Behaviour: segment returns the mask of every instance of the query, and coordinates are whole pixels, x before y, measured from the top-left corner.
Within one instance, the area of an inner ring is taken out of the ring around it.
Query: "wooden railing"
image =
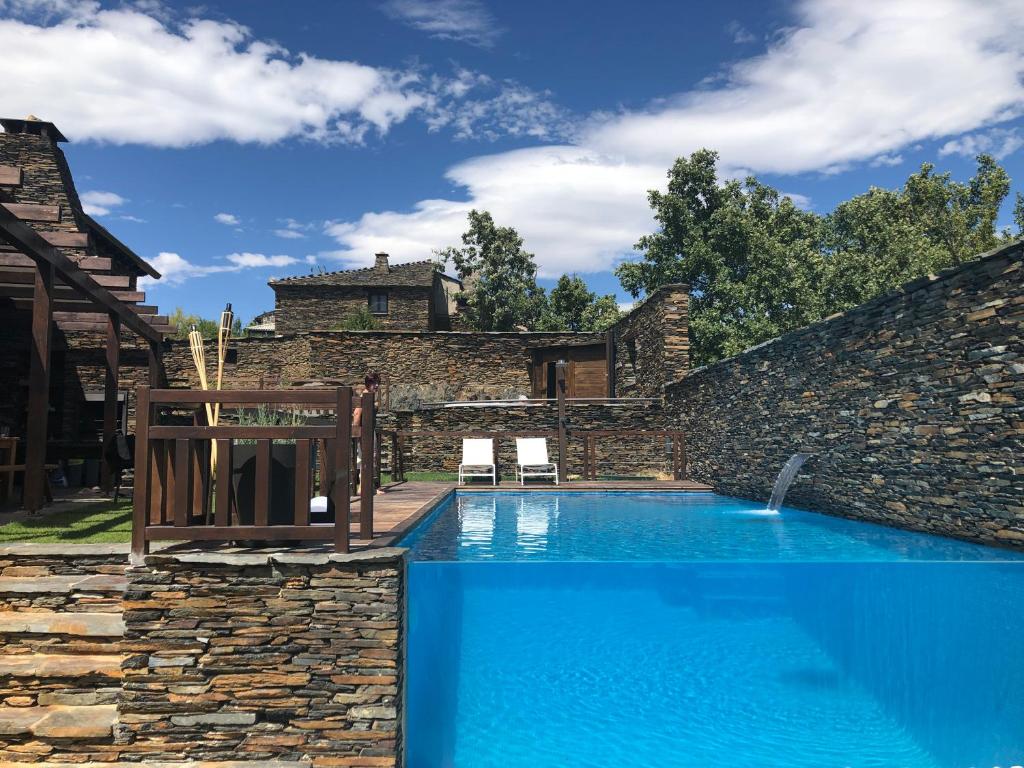
[[[133,554],[145,553],[151,541],[330,541],[338,552],[349,552],[352,485],[357,465],[354,445],[372,446],[360,452],[359,539],[372,539],[374,479],[378,477],[379,441],[374,440],[374,401],[371,393],[359,398],[362,411],[358,436],[352,433],[353,392],[351,388],[211,391],[139,388],[137,396],[136,445],[132,543]],[[230,407],[276,406],[315,414],[316,424],[251,426],[230,423]],[[318,523],[311,520],[310,503],[315,486],[330,502],[334,522]],[[274,440],[294,443],[294,467],[275,460]],[[254,458],[238,468],[234,460],[240,439],[255,445]],[[217,404],[224,421],[213,427],[205,421],[205,404]],[[173,409],[178,419],[192,411],[193,424],[169,423],[164,411]],[[290,498],[282,499],[281,486],[291,486]]]

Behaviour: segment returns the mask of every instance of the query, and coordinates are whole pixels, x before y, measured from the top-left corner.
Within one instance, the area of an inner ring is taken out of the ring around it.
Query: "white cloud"
[[[952,154],[957,154],[972,158],[982,153],[992,154],[996,159],[1001,159],[1014,153],[1024,145],[1024,133],[1015,128],[1006,129],[1002,128],[994,128],[989,130],[972,134],[968,134],[946,142],[939,150],[940,157]]]
[[[297,263],[299,259],[286,255],[275,255],[269,256],[259,253],[242,252],[238,253],[229,254],[226,258],[231,264],[239,268],[278,267],[286,266]]]
[[[217,214],[213,217],[216,222],[229,226],[237,226],[241,223],[239,219],[236,215],[229,213],[222,212]]]
[[[234,22],[195,18],[176,25],[133,6],[105,10],[92,3],[15,1],[0,6],[14,17],[0,20],[0,48],[4,53],[4,110],[11,114],[37,114],[55,122],[74,140],[83,139],[180,147],[222,139],[244,142],[271,143],[296,135],[323,141],[360,141],[371,127],[382,133],[425,103],[416,74],[293,53],[273,43],[254,39],[247,28]]]
[[[298,259],[285,255],[268,256],[260,253],[243,252],[230,254],[225,257],[226,263],[219,263],[204,265],[196,264],[173,252],[160,252],[157,257],[149,260],[152,265],[162,276],[160,280],[144,277],[139,279],[139,288],[148,288],[168,286],[172,287],[180,285],[191,279],[220,273],[237,272],[247,269],[269,267],[280,267],[298,263]]]
[[[742,45],[756,42],[757,37],[735,19],[727,24],[725,30],[731,37],[733,42],[738,45]]]
[[[491,47],[502,32],[491,14],[480,0],[387,0],[381,7],[390,16],[437,39],[450,39],[481,47]]]
[[[351,264],[367,264],[375,250],[385,250],[401,259],[426,258],[432,249],[458,243],[470,207],[489,209],[499,223],[514,225],[536,255],[543,275],[605,270],[631,251],[632,243],[654,227],[645,192],[664,185],[666,170],[675,158],[705,146],[721,151],[723,174],[837,172],[859,162],[895,162],[899,151],[918,142],[962,134],[999,123],[1024,112],[1024,4],[1014,0],[895,0],[854,4],[841,0],[803,0],[797,7],[798,24],[777,36],[764,54],[741,61],[714,82],[659,102],[648,110],[596,116],[569,144],[534,148],[475,158],[450,168],[446,177],[464,191],[463,199],[423,199],[407,211],[370,212],[356,220],[331,224],[327,230],[342,247],[331,255]]]
[[[287,218],[283,220],[284,226],[273,231],[276,236],[285,239],[304,239],[306,236],[305,232],[313,228],[314,224],[305,224],[292,218]]]
[[[546,141],[572,139],[576,130],[576,120],[569,111],[553,102],[550,93],[536,91],[511,80],[497,81],[483,74],[459,68],[454,77],[446,80],[438,78],[433,81],[434,92],[450,98],[437,99],[431,103],[424,119],[432,132],[445,127],[453,128],[456,138],[495,140],[504,136],[525,137]]]
[[[121,206],[128,200],[115,193],[107,191],[92,190],[80,193],[80,202],[85,213],[91,216],[105,216],[110,214],[112,209]]]

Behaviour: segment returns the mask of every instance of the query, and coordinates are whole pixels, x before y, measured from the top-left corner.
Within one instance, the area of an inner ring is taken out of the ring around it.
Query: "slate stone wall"
[[[124,604],[126,658],[117,739],[124,760],[252,760],[254,765],[273,760],[312,760],[314,765],[396,766],[399,748],[404,549],[382,549],[350,556],[308,552],[156,554],[147,556],[144,564],[129,569],[129,585]]]
[[[615,394],[620,397],[660,397],[666,385],[684,377],[689,367],[689,338],[688,331],[689,287],[681,284],[665,285],[649,296],[616,324],[610,331],[614,336],[615,376]]]
[[[368,307],[368,295],[371,290],[388,292],[388,314],[375,316],[381,329],[428,330],[432,328],[433,300],[433,288],[429,286],[396,286],[376,289],[362,286],[275,284],[275,315],[276,333],[283,334],[315,330],[329,330],[335,328],[348,317]]]
[[[475,333],[388,331],[345,332],[318,331],[273,337],[253,337],[231,341],[232,352],[225,370],[225,387],[236,389],[286,386],[298,380],[325,379],[361,386],[368,371],[381,372],[384,382],[383,401],[387,407],[390,393],[436,401],[461,398],[498,398],[532,394],[531,369],[535,348],[585,342],[602,343],[604,334],[540,333]],[[199,386],[187,342],[175,340],[166,344],[165,366],[171,387]],[[210,341],[205,348],[208,364],[216,359],[216,344]]]
[[[666,390],[667,405],[688,434],[692,478],[712,484],[724,493],[765,501],[784,461],[797,450],[815,453],[790,490],[786,503],[810,509],[986,542],[1024,546],[1024,247],[1018,244],[928,279],[919,280],[894,293],[699,370]]]
[[[552,405],[433,408],[395,414],[381,426],[415,432],[454,432],[483,431],[495,434],[498,457],[498,471],[510,477],[514,476],[516,463],[515,437],[501,437],[502,432],[548,432],[549,459],[557,462],[557,407]],[[636,430],[665,430],[666,416],[659,400],[640,400],[607,405],[599,404],[572,405],[568,410],[568,418],[572,428],[569,438],[567,462],[570,476],[583,473],[584,441],[580,433],[584,430],[625,429]],[[659,476],[670,480],[673,467],[671,449],[664,439],[644,436],[600,437],[595,452],[599,476]],[[457,472],[461,457],[461,437],[414,436],[407,438],[403,452],[406,471],[436,471]],[[389,449],[390,443],[385,440],[384,449]]]

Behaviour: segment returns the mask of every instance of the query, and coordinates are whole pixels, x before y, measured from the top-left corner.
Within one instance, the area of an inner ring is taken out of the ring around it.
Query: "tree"
[[[585,282],[577,276],[562,275],[550,293],[539,323],[539,330],[557,331],[561,330],[574,331],[603,331],[616,322],[620,315],[615,297],[609,294],[599,297],[589,290]]]
[[[935,174],[933,165],[926,163],[898,190],[874,188],[841,204],[826,218],[824,229],[825,268],[822,281],[823,303],[827,313],[850,308],[896,288],[914,279],[963,262],[995,247],[1010,234],[997,232],[996,223],[1001,205],[1009,193],[1010,181],[1006,172],[989,155],[979,155],[977,173],[966,184],[953,181],[949,173]]]
[[[174,338],[181,339],[187,339],[193,325],[196,327],[203,339],[216,339],[220,322],[219,317],[215,320],[206,319],[196,314],[185,313],[182,307],[177,307],[174,312],[168,318],[168,324],[175,328]],[[244,333],[241,320],[235,316],[231,330],[231,337],[242,337]]]
[[[636,298],[668,283],[687,283],[691,291],[690,319],[692,356],[698,365],[722,358],[822,316],[818,282],[822,269],[820,216],[798,209],[792,200],[753,177],[718,184],[716,169],[718,154],[705,149],[677,160],[669,171],[666,192],[654,190],[647,195],[660,229],[640,239],[635,247],[642,252],[642,260],[621,264],[616,271],[624,288]]]
[[[379,322],[370,311],[368,307],[362,307],[345,317],[341,322],[334,326],[334,330],[377,330],[380,326]]]
[[[996,230],[997,217],[1011,185],[1007,173],[988,155],[979,155],[977,173],[966,183],[955,182],[949,173],[935,174],[932,164],[924,164],[898,191],[874,188],[841,204],[826,217],[798,209],[790,199],[754,178],[718,183],[716,171],[717,154],[704,149],[677,161],[669,172],[667,190],[648,193],[659,231],[639,239],[640,260],[623,264],[616,271],[624,288],[636,297],[673,281],[691,285],[690,331],[694,363],[704,365],[840,310],[860,304],[916,278],[962,262],[1001,243],[1011,235]],[[1024,198],[1018,197],[1014,215],[1018,227],[1024,234]]]
[[[520,327],[532,329],[539,320],[544,304],[544,292],[536,283],[537,268],[532,254],[524,250],[522,239],[514,228],[496,226],[490,212],[473,210],[468,214],[469,228],[462,236],[463,247],[448,247],[436,253],[443,263],[453,260],[458,275],[464,284],[463,295],[467,302],[469,322],[475,329],[483,331],[510,331]]]

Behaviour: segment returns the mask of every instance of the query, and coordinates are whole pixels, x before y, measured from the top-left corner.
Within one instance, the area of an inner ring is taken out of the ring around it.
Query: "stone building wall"
[[[401,643],[404,570],[402,549],[380,549],[350,556],[298,551],[277,554],[208,552],[148,555],[144,564],[130,568],[124,606],[126,659],[116,738],[124,761],[248,760],[264,766],[269,761],[312,761],[314,765],[392,766],[398,763],[400,737]]]
[[[231,341],[232,353],[225,371],[225,387],[237,389],[286,386],[298,380],[327,379],[360,386],[368,371],[380,372],[384,380],[384,400],[387,405],[389,392],[399,389],[405,397],[411,392],[421,399],[488,398],[530,396],[532,389],[530,374],[535,348],[584,341],[602,342],[604,334],[538,333],[469,333],[397,331],[320,331],[273,337],[255,337]],[[170,386],[199,386],[187,341],[168,341],[164,355]],[[205,351],[209,366],[216,358],[216,344],[208,341]]]
[[[1024,545],[1024,246],[1017,244],[939,275],[910,283],[901,290],[696,371],[667,389],[667,405],[688,435],[692,477],[712,484],[723,493],[765,500],[783,463],[796,450],[814,453],[792,487],[786,502],[804,508],[988,542]]]
[[[384,288],[370,288],[363,286],[322,285],[276,284],[275,322],[278,335],[305,331],[334,329],[348,317],[368,307],[368,294],[372,289],[388,293],[388,314],[375,316],[381,329],[403,329],[426,330],[432,328],[433,290],[430,286],[395,286]]]
[[[499,472],[513,477],[516,463],[515,438],[502,438],[501,432],[530,432],[551,433],[548,439],[549,458],[557,462],[557,406],[547,405],[433,408],[395,414],[382,423],[383,428],[414,432],[458,432],[479,431],[495,433]],[[665,414],[659,401],[636,400],[613,404],[572,404],[567,411],[571,426],[567,454],[568,472],[572,475],[582,474],[584,445],[583,436],[572,431],[619,429],[656,431],[665,429]],[[671,477],[673,463],[671,450],[665,439],[642,436],[599,437],[595,452],[599,475]],[[437,471],[456,472],[461,459],[461,437],[416,436],[407,438],[403,454],[406,471]]]
[[[689,346],[688,323],[689,289],[684,284],[665,285],[649,296],[609,330],[614,339],[615,394],[620,397],[636,396],[649,397],[661,397],[666,384],[682,379],[689,367]]]

